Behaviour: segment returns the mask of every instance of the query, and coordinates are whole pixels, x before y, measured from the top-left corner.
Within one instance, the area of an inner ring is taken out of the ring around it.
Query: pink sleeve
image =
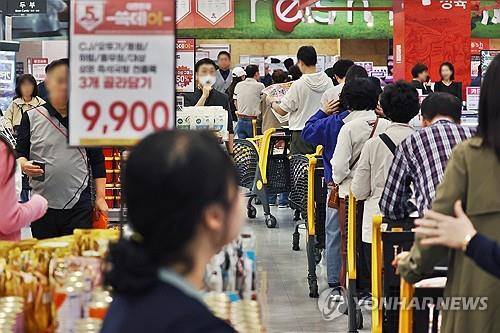
[[[18,203],[18,198],[15,191],[15,182],[14,175],[10,176],[14,159],[10,154],[7,147],[4,143],[0,143],[0,165],[5,166],[0,169],[0,233],[5,234],[10,234],[18,231],[30,223],[42,217],[45,213],[48,205],[46,199],[38,195],[34,195],[29,202],[22,204]]]

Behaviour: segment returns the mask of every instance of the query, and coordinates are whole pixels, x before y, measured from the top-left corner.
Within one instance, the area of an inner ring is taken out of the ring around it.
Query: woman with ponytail
[[[130,226],[134,232],[128,239],[124,238],[110,248],[107,281],[114,289],[114,299],[104,323],[102,333],[171,332],[235,332],[230,326],[213,316],[200,299],[199,290],[203,288],[203,281],[206,265],[219,250],[238,235],[243,220],[236,174],[233,164],[211,133],[170,131],[150,135],[135,147],[130,154],[125,171],[124,192]]]

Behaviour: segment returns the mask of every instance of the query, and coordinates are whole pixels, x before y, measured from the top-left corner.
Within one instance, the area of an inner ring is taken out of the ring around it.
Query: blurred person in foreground
[[[500,242],[500,184],[498,178],[500,171],[500,112],[500,96],[497,91],[500,84],[500,56],[496,56],[489,67],[482,84],[479,108],[479,123],[477,136],[457,146],[454,150],[446,169],[442,182],[438,188],[432,206],[433,211],[440,214],[451,215],[455,212],[459,217],[463,216],[461,209],[469,216],[474,228],[480,234],[489,236],[490,241]],[[428,276],[438,262],[447,259],[449,263],[447,280],[444,292],[444,297],[470,297],[474,298],[487,297],[487,309],[472,308],[463,302],[459,303],[460,309],[444,310],[441,331],[445,333],[492,332],[500,332],[500,321],[498,321],[500,280],[479,267],[468,256],[476,257],[483,256],[491,261],[494,257],[491,245],[486,245],[486,241],[476,238],[472,245],[478,247],[477,242],[481,242],[482,249],[472,248],[468,250],[475,235],[473,230],[469,229],[461,241],[461,249],[452,249],[439,245],[427,245],[423,243],[432,244],[432,235],[420,233],[409,253],[400,254],[397,261],[400,274],[408,283],[414,283]],[[456,231],[450,231],[458,234],[459,226]],[[438,222],[434,225],[439,229]]]
[[[47,210],[47,200],[41,196],[34,194],[30,200],[24,204],[18,203],[18,195],[16,194],[15,173],[17,165],[14,151],[7,140],[0,134],[0,219],[0,240],[5,240],[18,241],[21,237],[21,229],[27,226],[32,222],[43,216]]]
[[[106,174],[102,149],[98,148],[74,148],[68,146],[68,85],[69,63],[68,59],[60,59],[52,62],[47,68],[47,74],[46,85],[49,93],[49,97],[45,104],[32,109],[23,114],[19,129],[16,150],[23,173],[29,177],[33,193],[41,195],[47,199],[49,208],[42,218],[31,224],[32,236],[39,239],[49,238],[72,234],[75,228],[92,228],[92,213],[94,208],[107,216],[108,208],[105,198]],[[91,193],[91,181],[93,177],[95,188],[95,201]],[[41,168],[38,162],[42,163],[46,168]]]
[[[114,299],[103,324],[102,333],[134,333],[138,332],[159,333],[175,332],[198,333],[236,332],[225,322],[214,316],[203,302],[201,291],[204,286],[204,276],[208,262],[225,245],[237,237],[244,220],[242,214],[242,198],[238,191],[237,175],[232,161],[223,151],[209,132],[168,131],[150,135],[133,149],[128,160],[125,175],[124,189],[129,221],[133,234],[128,238],[123,238],[110,247],[107,281],[114,289]],[[154,196],[144,195],[153,192]]]

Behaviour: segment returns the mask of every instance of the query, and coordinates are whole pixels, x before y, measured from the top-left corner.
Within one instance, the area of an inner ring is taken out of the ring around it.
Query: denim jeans
[[[276,199],[278,199],[278,205],[280,206],[284,206],[288,205],[289,201],[288,202],[289,194],[288,192],[285,192],[283,193],[268,195],[268,200],[269,204],[276,204]]]
[[[250,119],[246,119],[240,118],[237,123],[236,132],[237,135],[239,139],[253,138],[253,127],[252,120]]]
[[[327,205],[326,210],[325,225],[326,233],[326,239],[325,250],[327,270],[327,277],[329,285],[338,284],[340,275],[342,261],[341,260],[341,236],[337,209],[329,208]],[[328,197],[330,196],[330,188],[328,191]]]

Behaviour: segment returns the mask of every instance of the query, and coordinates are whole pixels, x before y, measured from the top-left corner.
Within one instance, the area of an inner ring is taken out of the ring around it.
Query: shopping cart
[[[414,224],[411,218],[400,221],[392,221],[378,215],[373,217],[372,234],[372,293],[374,304],[372,311],[372,333],[394,333],[398,332],[399,322],[399,309],[391,302],[389,307],[386,307],[383,301],[384,299],[391,300],[399,299],[400,295],[400,278],[392,264],[395,257],[403,251],[409,251],[414,241],[414,235],[411,231]]]
[[[324,181],[324,174],[323,161],[321,157],[322,147],[319,146],[315,154],[307,155],[295,155],[291,157],[291,171],[292,189],[289,198],[290,206],[298,212],[304,217],[304,221],[296,223],[293,235],[292,249],[296,251],[300,249],[299,245],[300,237],[299,228],[303,225],[307,232],[307,237],[306,239],[307,245],[309,297],[319,297],[316,271],[316,266],[321,260],[321,252],[324,248],[325,240],[325,234],[324,229],[327,197],[326,196],[327,190]]]
[[[247,208],[247,214],[249,218],[255,218],[257,213],[256,208],[252,205],[252,201],[257,197],[262,204],[264,211],[266,227],[273,228],[277,225],[277,219],[271,214],[268,199],[269,195],[282,193],[290,191],[290,161],[288,156],[289,150],[290,137],[285,130],[271,128],[267,130],[262,136],[258,136],[252,139],[243,140],[237,139],[234,145],[234,158],[239,180],[239,185],[249,189]]]

